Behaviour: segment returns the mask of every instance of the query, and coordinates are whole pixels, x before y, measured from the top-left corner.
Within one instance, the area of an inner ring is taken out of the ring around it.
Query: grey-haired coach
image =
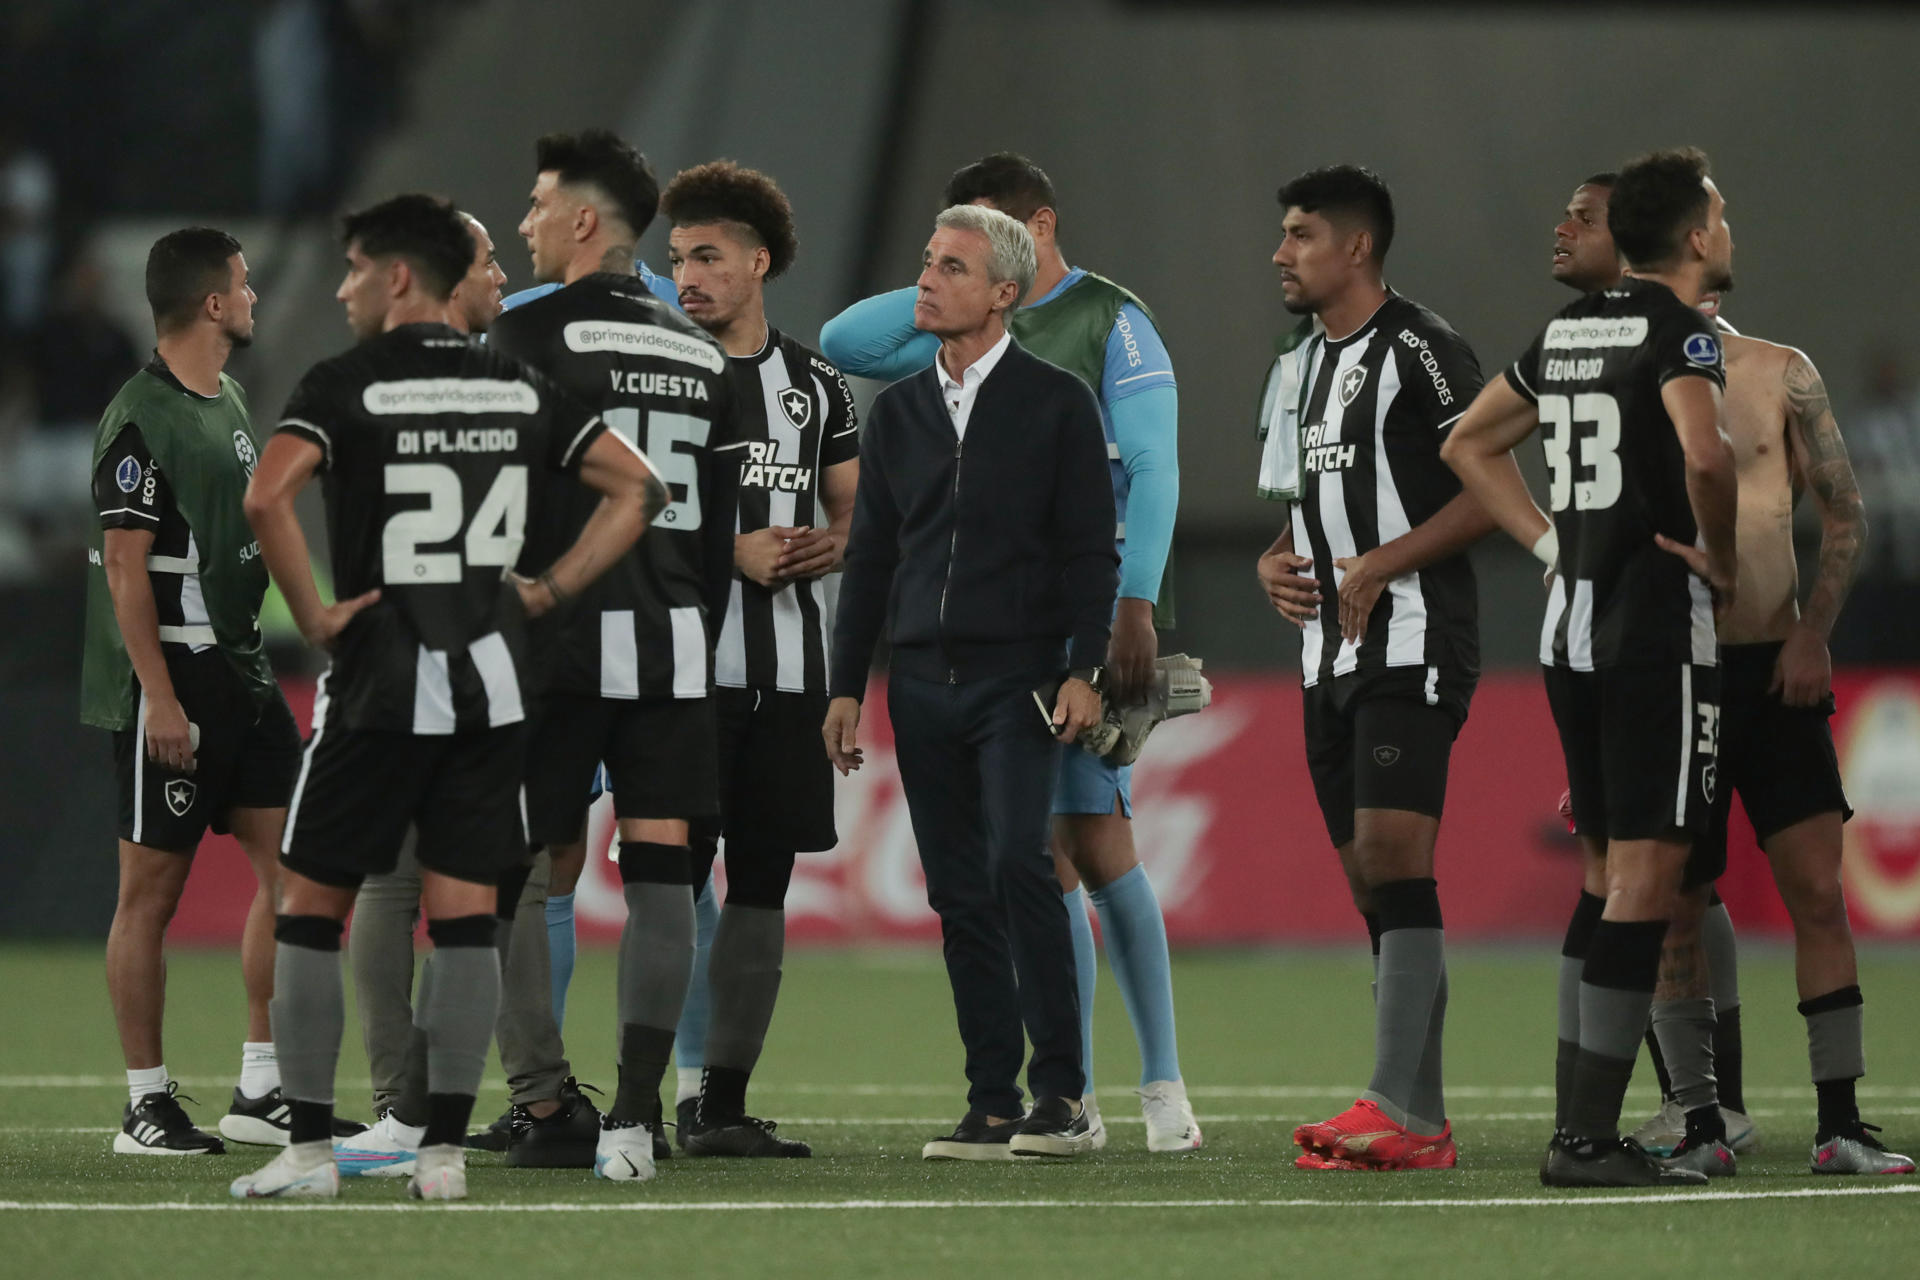
[[[1005,325],[1035,275],[1035,249],[1025,226],[1001,212],[968,204],[943,211],[923,256],[914,323],[942,340],[936,363],[880,393],[861,443],[861,470],[831,656],[826,748],[843,774],[860,766],[857,731],[870,662],[883,625],[891,646],[889,701],[898,764],[932,906],[941,918],[944,952],[966,1055],[969,1111],[952,1133],[927,1143],[926,1158],[993,1160],[1017,1155],[1073,1156],[1089,1149],[1074,961],[1067,916],[1048,849],[1049,811],[1058,750],[1099,717],[1099,688],[1118,582],[1114,505],[1104,435],[1094,394],[1079,378],[1022,350]],[[1034,1047],[1027,1075],[1034,1106],[1024,1115],[1018,1077],[1027,1037]]]

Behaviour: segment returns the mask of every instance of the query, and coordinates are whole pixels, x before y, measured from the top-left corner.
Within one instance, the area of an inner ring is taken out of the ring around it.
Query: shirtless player
[[[1738,598],[1718,624],[1722,680],[1719,779],[1712,826],[1701,842],[1723,862],[1731,794],[1738,790],[1794,925],[1799,1011],[1805,1019],[1819,1115],[1810,1169],[1826,1174],[1913,1173],[1914,1160],[1886,1151],[1858,1117],[1854,1081],[1865,1073],[1861,992],[1841,884],[1842,824],[1849,816],[1828,721],[1834,709],[1827,640],[1859,566],[1867,528],[1855,478],[1820,375],[1807,357],[1794,348],[1738,334],[1721,320],[1726,361],[1725,426],[1733,441],[1738,477]],[[1804,609],[1800,608],[1792,531],[1792,510],[1802,487],[1811,493],[1823,519],[1818,569]]]

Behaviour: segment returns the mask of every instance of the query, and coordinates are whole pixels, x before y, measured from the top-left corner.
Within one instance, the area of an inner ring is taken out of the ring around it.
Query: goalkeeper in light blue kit
[[[1169,356],[1149,313],[1133,294],[1103,277],[1068,266],[1055,238],[1058,218],[1053,187],[1045,172],[1023,156],[1001,152],[964,167],[949,180],[943,205],[982,203],[1021,220],[1033,235],[1039,259],[1034,285],[1010,324],[1014,339],[1029,351],[1080,376],[1096,391],[1107,436],[1122,560],[1119,597],[1104,681],[1117,699],[1145,690],[1157,656],[1156,601],[1162,625],[1171,625],[1172,592],[1164,584],[1178,500],[1177,388]],[[1141,1099],[1151,1151],[1193,1151],[1202,1141],[1179,1070],[1167,941],[1161,908],[1135,850],[1131,824],[1130,767],[1116,767],[1083,750],[1063,750],[1053,806],[1056,866],[1073,926],[1086,1061],[1086,1099],[1098,1148],[1107,1140],[1094,1099],[1091,1030],[1096,961],[1087,897],[1099,913],[1108,953],[1142,1055]],[[915,288],[905,288],[859,302],[825,325],[819,344],[829,360],[848,373],[892,382],[932,364],[939,342],[913,326]]]

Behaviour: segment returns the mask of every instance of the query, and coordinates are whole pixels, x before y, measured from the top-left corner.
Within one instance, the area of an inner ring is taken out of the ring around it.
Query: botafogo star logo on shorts
[[[195,784],[185,779],[177,779],[167,782],[164,791],[164,796],[169,809],[176,817],[183,817],[192,806],[197,790]]]

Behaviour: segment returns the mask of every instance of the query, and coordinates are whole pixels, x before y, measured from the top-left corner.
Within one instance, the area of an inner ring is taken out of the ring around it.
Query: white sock
[[[260,1099],[281,1085],[274,1043],[270,1042],[244,1042],[239,1083],[240,1092],[249,1099]]]
[[[391,1137],[402,1146],[416,1151],[420,1148],[426,1129],[425,1125],[416,1126],[405,1124],[390,1110],[383,1123],[389,1128]]]
[[[702,1067],[677,1067],[677,1080],[676,1105],[700,1096],[703,1072]]]
[[[170,1078],[167,1068],[163,1064],[150,1069],[129,1069],[126,1073],[131,1102],[137,1106],[145,1096],[154,1093],[166,1093]]]

